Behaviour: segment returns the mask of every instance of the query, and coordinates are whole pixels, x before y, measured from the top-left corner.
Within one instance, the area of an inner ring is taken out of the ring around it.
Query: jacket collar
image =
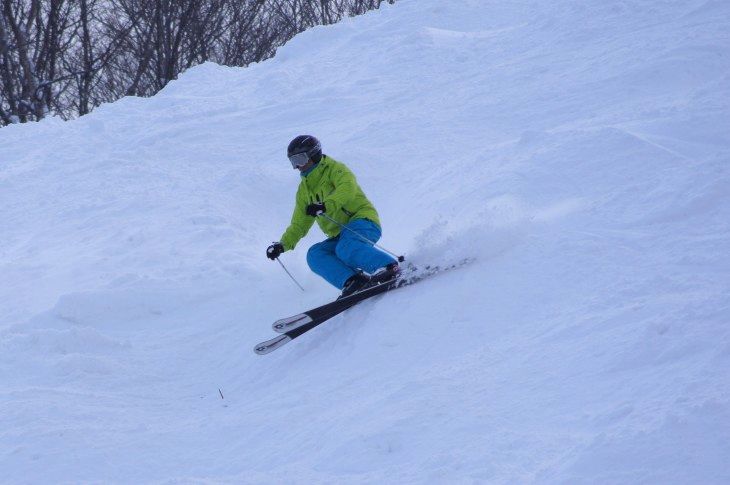
[[[301,177],[305,177],[309,175],[312,171],[314,171],[319,164],[320,162],[314,164],[306,170],[300,173]]]
[[[325,168],[328,164],[328,158],[326,155],[322,155],[322,159],[306,174],[302,174],[302,181],[306,182],[308,186],[313,187],[317,185],[320,181],[322,177]]]

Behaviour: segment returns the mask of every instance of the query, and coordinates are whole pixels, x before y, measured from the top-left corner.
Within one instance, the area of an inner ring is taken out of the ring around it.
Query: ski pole
[[[304,292],[305,290],[297,281],[287,269],[277,256],[277,258],[276,259],[284,270],[299,288]]]
[[[379,245],[362,235],[356,231],[342,224],[330,217],[324,212],[321,212],[317,215],[324,216],[328,220],[336,224],[341,228],[349,231],[364,241],[396,258],[398,262],[402,262],[406,259],[402,255],[398,255]]]

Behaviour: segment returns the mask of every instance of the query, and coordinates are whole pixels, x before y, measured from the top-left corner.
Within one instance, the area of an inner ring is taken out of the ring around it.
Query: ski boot
[[[357,272],[346,281],[341,294],[338,299],[346,297],[369,286],[372,278],[363,272]]]
[[[384,267],[377,270],[370,276],[370,281],[367,287],[372,286],[390,281],[398,277],[400,273],[400,267],[397,261],[389,264]]]

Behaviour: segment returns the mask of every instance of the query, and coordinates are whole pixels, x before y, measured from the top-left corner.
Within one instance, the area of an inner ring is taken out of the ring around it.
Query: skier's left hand
[[[306,214],[310,216],[315,217],[327,211],[326,210],[324,202],[319,202],[310,204],[306,208]]]
[[[272,261],[276,259],[285,251],[283,245],[279,242],[273,242],[267,249],[266,253],[268,258],[272,260]]]

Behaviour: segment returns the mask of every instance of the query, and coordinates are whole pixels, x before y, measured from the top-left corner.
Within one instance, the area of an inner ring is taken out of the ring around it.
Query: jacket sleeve
[[[290,224],[282,236],[280,241],[286,251],[294,249],[299,240],[307,234],[314,222],[315,218],[307,215],[305,211],[306,203],[299,189],[297,192],[295,207]]]
[[[334,190],[326,196],[324,201],[327,212],[333,213],[342,208],[346,203],[350,201],[356,196],[357,184],[354,174],[344,165],[338,163],[332,170],[331,179],[334,186]]]

